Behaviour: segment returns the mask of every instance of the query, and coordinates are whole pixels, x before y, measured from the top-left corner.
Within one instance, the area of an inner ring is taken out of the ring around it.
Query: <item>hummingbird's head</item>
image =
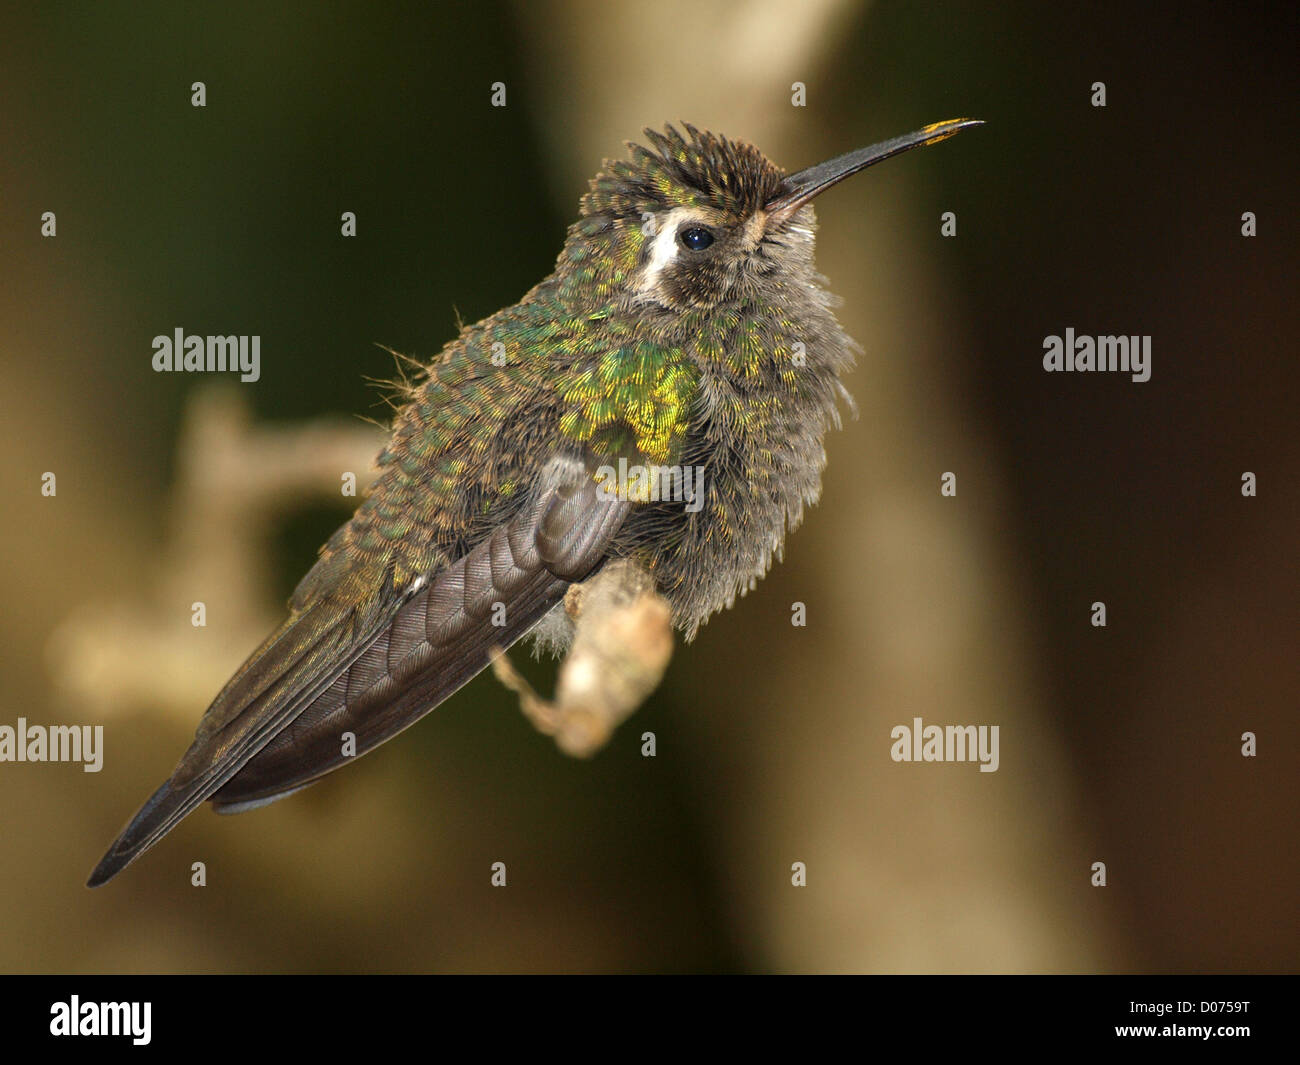
[[[752,146],[683,124],[684,134],[670,125],[662,132],[646,129],[647,145],[629,143],[630,159],[606,163],[582,200],[582,217],[571,229],[564,258],[598,284],[617,290],[634,304],[656,306],[671,311],[708,310],[813,278],[814,219],[810,201],[822,191],[878,161],[918,145],[936,143],[975,121],[954,119],[790,175]]]
[[[741,296],[779,267],[777,252],[791,249],[776,242],[790,239],[785,226],[769,225],[765,205],[780,196],[785,173],[753,146],[683,124],[684,133],[669,125],[663,133],[647,128],[645,145],[629,142],[630,158],[607,163],[582,201],[582,218],[574,228],[579,239],[609,240],[621,289],[633,302],[675,309],[714,307]],[[811,213],[806,211],[796,239],[808,249],[799,259],[810,259],[812,238]]]

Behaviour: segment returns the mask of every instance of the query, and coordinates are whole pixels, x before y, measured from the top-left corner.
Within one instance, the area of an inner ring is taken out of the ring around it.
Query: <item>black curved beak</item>
[[[770,219],[778,223],[786,220],[811,199],[832,186],[877,163],[916,147],[939,143],[964,129],[983,124],[982,120],[963,118],[935,123],[915,132],[851,152],[786,177],[780,193],[765,206]]]

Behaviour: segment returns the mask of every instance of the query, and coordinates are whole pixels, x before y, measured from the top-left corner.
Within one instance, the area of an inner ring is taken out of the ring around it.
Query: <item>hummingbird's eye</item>
[[[681,233],[679,239],[686,248],[693,251],[703,250],[711,246],[714,241],[713,234],[707,229],[702,227],[691,227]]]

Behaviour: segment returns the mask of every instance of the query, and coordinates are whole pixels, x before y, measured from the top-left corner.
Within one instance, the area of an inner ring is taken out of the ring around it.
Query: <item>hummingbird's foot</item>
[[[655,590],[650,575],[630,561],[622,560],[610,563],[588,581],[571,586],[565,600],[565,610],[576,624],[576,637],[560,668],[554,702],[541,698],[513,666],[504,652],[496,648],[492,660],[493,672],[504,686],[519,695],[521,710],[539,732],[555,737],[558,748],[573,757],[589,757],[606,744],[615,728],[630,716],[661,682],[673,649],[670,606]]]

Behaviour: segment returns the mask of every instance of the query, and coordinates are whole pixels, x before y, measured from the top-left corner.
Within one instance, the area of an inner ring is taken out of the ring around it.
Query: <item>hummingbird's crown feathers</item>
[[[584,216],[599,214],[616,216],[637,215],[642,211],[683,206],[714,206],[738,217],[748,216],[778,195],[785,173],[750,144],[725,138],[682,122],[685,135],[669,124],[663,133],[649,128],[644,131],[650,146],[629,142],[630,160],[607,161],[581,202]]]

